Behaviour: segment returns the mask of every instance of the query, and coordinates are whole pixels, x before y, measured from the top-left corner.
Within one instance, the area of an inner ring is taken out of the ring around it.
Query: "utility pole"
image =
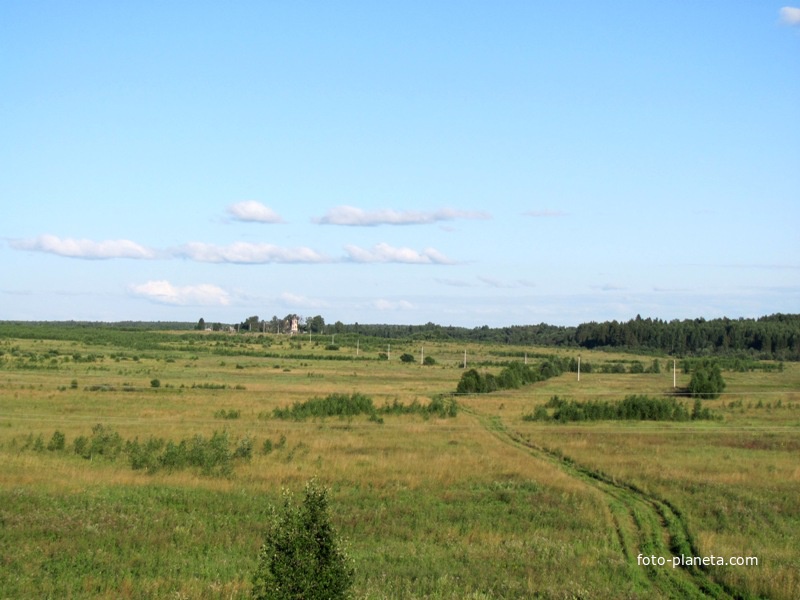
[[[421,348],[421,357],[420,364],[423,365],[424,363],[424,344]]]
[[[467,351],[468,350],[464,349],[464,355],[463,364],[463,368],[466,369],[467,363]]]
[[[676,361],[677,360],[673,359],[673,389],[677,388],[676,387]]]
[[[579,354],[577,361],[577,381],[580,382],[580,372],[581,358]]]

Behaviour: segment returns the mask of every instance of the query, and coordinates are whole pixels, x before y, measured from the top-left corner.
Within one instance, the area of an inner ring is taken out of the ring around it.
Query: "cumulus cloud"
[[[361,263],[396,263],[419,264],[454,264],[451,260],[438,251],[432,248],[427,248],[421,251],[417,251],[409,248],[397,248],[385,243],[379,243],[370,249],[366,249],[353,245],[344,246],[350,261]]]
[[[220,287],[210,284],[203,284],[192,286],[176,286],[165,280],[156,280],[137,285],[131,285],[129,289],[134,295],[146,298],[159,303],[184,306],[190,305],[207,306],[226,306],[230,304],[230,295]]]
[[[780,9],[780,16],[781,22],[787,25],[794,26],[800,26],[800,8],[786,6]]]
[[[173,253],[177,256],[200,262],[220,263],[255,264],[280,263],[318,263],[331,262],[328,258],[312,249],[306,247],[286,248],[266,243],[256,243],[238,242],[225,246],[195,242],[191,242],[180,247]]]
[[[489,215],[483,212],[465,211],[450,209],[440,209],[436,211],[398,211],[390,209],[384,209],[373,211],[368,211],[352,206],[338,206],[328,211],[325,216],[312,220],[320,224],[355,226],[406,225],[427,224],[444,221],[450,221],[460,219],[490,219]]]
[[[118,258],[141,259],[152,259],[156,257],[155,251],[129,240],[114,240],[96,241],[84,239],[60,238],[56,236],[44,234],[32,239],[18,240],[12,240],[9,245],[18,250],[32,251],[49,253],[71,258],[90,259],[109,259]]]
[[[246,222],[275,223],[282,223],[283,219],[275,212],[270,208],[259,202],[250,200],[252,201],[243,201],[232,205],[227,208],[227,212],[236,220]]]

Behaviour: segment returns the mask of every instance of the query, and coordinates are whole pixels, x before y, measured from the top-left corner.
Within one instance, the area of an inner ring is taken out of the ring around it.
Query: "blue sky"
[[[752,317],[800,309],[800,8],[766,1],[630,2],[47,2],[9,0],[0,4],[0,319],[157,320],[238,322],[249,316],[321,315],[328,321],[460,325],[564,324],[634,318]]]

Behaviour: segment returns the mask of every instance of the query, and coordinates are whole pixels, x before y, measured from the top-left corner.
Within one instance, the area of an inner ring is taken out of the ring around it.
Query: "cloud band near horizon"
[[[226,245],[219,245],[200,242],[190,242],[173,249],[160,251],[145,247],[129,240],[108,240],[104,241],[78,240],[42,234],[36,238],[10,241],[9,245],[16,250],[54,254],[61,257],[87,260],[106,260],[118,258],[131,259],[183,259],[204,263],[252,265],[275,264],[321,264],[346,262],[357,263],[390,263],[451,265],[457,263],[434,248],[426,248],[420,251],[405,247],[394,247],[384,242],[367,249],[351,244],[344,245],[345,257],[333,258],[308,247],[283,247],[267,243],[236,242]]]

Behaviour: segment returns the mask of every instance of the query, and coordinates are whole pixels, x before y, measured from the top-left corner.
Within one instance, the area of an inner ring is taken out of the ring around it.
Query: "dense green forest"
[[[637,317],[626,322],[613,321],[584,323],[576,327],[555,326],[546,324],[490,328],[486,326],[475,328],[448,327],[429,323],[421,326],[379,325],[343,325],[338,323],[331,329],[343,333],[353,333],[388,338],[447,339],[451,340],[480,341],[524,345],[580,347],[591,349],[620,349],[680,356],[695,355],[745,355],[751,357],[784,360],[800,360],[800,314],[776,314],[756,319],[719,319],[665,320]]]
[[[678,356],[740,356],[752,358],[784,360],[800,360],[800,314],[775,314],[755,319],[697,319],[668,321],[637,317],[626,322],[610,321],[584,323],[576,327],[541,324],[492,328],[485,326],[472,328],[438,325],[431,322],[421,325],[363,324],[325,323],[321,316],[309,317],[300,326],[301,333],[307,324],[315,334],[351,334],[362,338],[438,340],[503,343],[513,345],[530,345],[622,350]],[[174,322],[130,322],[108,323],[74,322],[20,322],[0,321],[0,337],[98,340],[121,331],[190,330],[199,328],[196,323]]]

